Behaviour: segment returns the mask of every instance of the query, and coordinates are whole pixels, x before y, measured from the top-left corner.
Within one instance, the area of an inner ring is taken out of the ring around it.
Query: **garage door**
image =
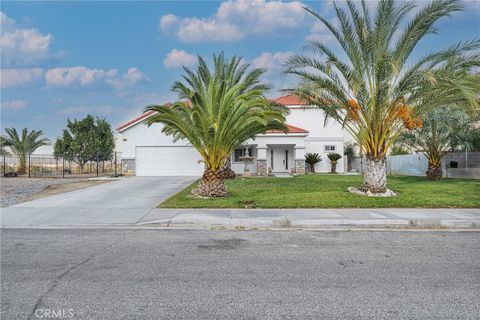
[[[163,147],[136,147],[136,176],[201,176],[203,172],[204,167],[203,163],[197,163],[202,158],[193,147],[177,146],[167,146]]]

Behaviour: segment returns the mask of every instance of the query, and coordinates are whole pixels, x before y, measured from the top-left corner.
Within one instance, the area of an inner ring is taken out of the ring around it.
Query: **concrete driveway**
[[[134,177],[119,180],[84,189],[77,190],[11,206],[1,210],[1,226],[32,226],[87,225],[131,225],[142,219],[147,213],[159,203],[170,196],[180,191],[194,181],[196,177]]]

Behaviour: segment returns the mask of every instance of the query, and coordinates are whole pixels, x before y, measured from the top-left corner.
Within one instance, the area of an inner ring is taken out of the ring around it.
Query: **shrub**
[[[314,165],[322,160],[320,155],[317,153],[307,153],[305,156],[305,162],[309,164],[309,166],[310,172],[315,173],[315,170]]]
[[[331,173],[336,173],[336,165],[338,160],[342,158],[342,156],[340,154],[336,153],[329,153],[327,156],[331,162]]]

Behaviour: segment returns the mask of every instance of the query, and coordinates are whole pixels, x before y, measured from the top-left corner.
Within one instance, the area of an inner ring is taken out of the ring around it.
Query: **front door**
[[[272,157],[272,171],[275,172],[288,172],[288,151],[285,149],[280,148],[278,148],[272,149],[271,155]]]

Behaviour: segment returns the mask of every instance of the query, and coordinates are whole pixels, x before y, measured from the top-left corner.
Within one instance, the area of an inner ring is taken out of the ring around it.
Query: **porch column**
[[[295,148],[295,157],[294,164],[295,174],[305,174],[305,147],[296,145]]]
[[[257,174],[263,176],[264,176],[268,175],[267,162],[267,146],[265,145],[258,145],[257,148],[257,157],[256,161],[257,169]]]

